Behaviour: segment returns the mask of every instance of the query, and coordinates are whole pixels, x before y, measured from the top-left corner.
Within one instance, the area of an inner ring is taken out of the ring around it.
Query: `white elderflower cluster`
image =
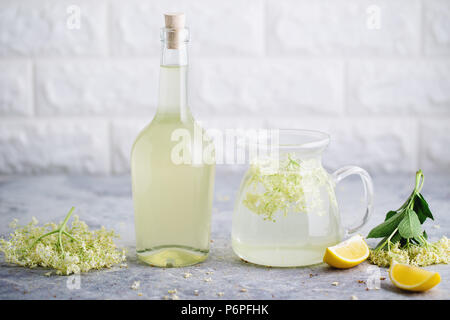
[[[273,215],[277,212],[281,212],[285,215],[289,212],[302,212],[307,213],[314,212],[319,215],[323,214],[325,210],[323,204],[321,191],[325,188],[328,192],[331,203],[336,204],[334,193],[334,187],[331,182],[327,173],[316,159],[304,160],[296,160],[293,155],[288,154],[286,159],[280,161],[278,170],[273,164],[262,161],[253,163],[249,171],[249,177],[247,187],[247,192],[243,203],[247,208],[255,213],[263,216],[265,220],[275,221]]]
[[[0,239],[0,252],[4,253],[6,262],[13,263],[25,267],[33,268],[38,266],[56,269],[56,275],[69,275],[73,273],[87,272],[92,269],[108,268],[116,264],[123,262],[126,258],[124,250],[119,250],[113,242],[113,238],[119,238],[113,231],[106,230],[103,226],[100,230],[90,230],[85,222],[79,220],[79,216],[74,216],[71,226],[66,225],[71,212],[60,227],[54,223],[48,223],[42,226],[38,226],[38,221],[34,218],[29,224],[19,227],[16,219],[9,225],[14,229],[9,240]]]
[[[409,247],[399,248],[400,243],[397,243],[391,246],[389,250],[370,250],[369,262],[382,267],[389,267],[392,260],[394,260],[399,263],[409,264],[416,266],[426,266],[439,263],[448,264],[450,261],[450,240],[444,236],[437,242],[422,246],[416,245],[410,245]]]

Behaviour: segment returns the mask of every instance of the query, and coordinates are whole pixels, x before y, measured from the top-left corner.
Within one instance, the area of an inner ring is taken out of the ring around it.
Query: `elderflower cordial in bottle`
[[[135,216],[136,248],[139,259],[153,266],[166,267],[180,267],[198,263],[206,259],[209,251],[211,214],[215,171],[214,146],[211,140],[207,138],[204,131],[195,121],[188,107],[187,94],[188,49],[189,31],[185,26],[184,14],[165,14],[165,27],[161,29],[161,38],[162,44],[158,108],[152,122],[143,129],[136,139],[132,148],[131,163],[133,197]]]

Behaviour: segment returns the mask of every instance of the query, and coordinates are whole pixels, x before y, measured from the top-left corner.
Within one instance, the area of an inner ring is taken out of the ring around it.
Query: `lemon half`
[[[331,266],[344,269],[353,267],[359,264],[368,258],[369,254],[369,249],[362,236],[356,235],[334,246],[327,248],[324,256],[323,261]]]
[[[416,267],[405,264],[395,263],[397,262],[393,261],[389,270],[389,275],[391,280],[393,284],[399,288],[406,290],[419,292],[428,290],[440,283],[441,278],[439,273],[429,271]]]

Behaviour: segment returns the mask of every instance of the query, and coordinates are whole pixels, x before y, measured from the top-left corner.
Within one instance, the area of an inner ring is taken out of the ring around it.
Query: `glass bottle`
[[[184,14],[165,14],[165,28],[161,28],[161,38],[162,44],[158,109],[151,123],[142,130],[136,139],[132,148],[131,161],[132,186],[135,217],[136,249],[139,259],[153,266],[166,267],[179,267],[195,264],[205,260],[209,252],[211,216],[215,169],[214,154],[214,145],[207,137],[204,130],[196,123],[188,107],[187,84],[188,57],[187,48],[190,33],[184,26]]]

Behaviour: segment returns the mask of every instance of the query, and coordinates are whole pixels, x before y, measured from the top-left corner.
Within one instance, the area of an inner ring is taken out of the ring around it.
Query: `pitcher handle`
[[[373,210],[373,183],[371,178],[367,171],[359,167],[355,166],[346,166],[339,169],[332,173],[332,177],[336,185],[345,178],[349,176],[354,174],[359,175],[363,184],[364,190],[364,195],[366,204],[366,208],[365,213],[361,222],[345,230],[346,234],[351,234],[357,231],[366,224]]]

